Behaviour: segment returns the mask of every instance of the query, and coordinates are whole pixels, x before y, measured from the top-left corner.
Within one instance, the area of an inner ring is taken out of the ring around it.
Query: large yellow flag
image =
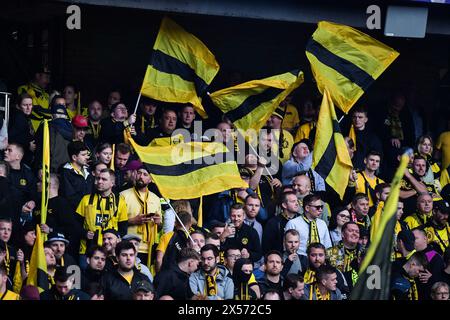
[[[228,88],[223,89],[212,93],[210,97],[213,102],[237,128],[245,132],[251,128],[258,132],[266,123],[266,122],[280,104],[291,92],[302,84],[304,80],[303,71],[295,70],[263,79],[250,81]]]
[[[150,64],[147,68],[141,91],[141,95],[161,101],[176,103],[190,103],[202,117],[207,117],[206,113],[201,103],[201,97],[206,91],[207,87],[212,81],[220,68],[214,56],[204,44],[197,38],[193,35],[187,32],[166,16],[162,21],[158,35],[154,45]]]
[[[41,230],[39,224],[36,227],[36,239],[33,248],[32,255],[31,255],[29,271],[27,281],[27,285],[32,285],[38,288],[40,293],[44,291],[49,289],[49,284],[47,272],[47,268],[46,259],[44,251],[44,242],[42,237]]]
[[[338,193],[342,200],[348,183],[350,173],[352,169],[352,164],[349,153],[339,127],[333,103],[331,99],[330,94],[325,88],[318,119],[314,146],[313,150],[313,168],[328,184],[332,188]]]
[[[49,196],[49,187],[50,165],[50,152],[49,133],[48,120],[44,120],[43,133],[43,138],[42,171],[42,184],[41,207],[41,224],[45,224],[46,222],[47,213]]]
[[[182,143],[170,146],[150,146],[144,147],[136,144],[133,139],[129,139],[139,157],[151,174],[152,178],[163,197],[175,200],[184,199],[192,199],[234,188],[246,188],[249,186],[241,179],[233,153],[228,150],[222,143],[208,142],[198,142]]]
[[[306,53],[307,57],[310,62],[312,71],[317,83],[319,91],[323,94],[325,88],[327,87],[335,104],[343,111],[347,113],[355,103],[367,89],[385,70],[400,54],[393,49],[363,33],[351,27],[325,21],[321,21],[308,43],[306,49]]]

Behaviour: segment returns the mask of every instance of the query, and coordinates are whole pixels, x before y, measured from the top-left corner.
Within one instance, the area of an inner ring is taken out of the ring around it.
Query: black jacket
[[[105,300],[132,300],[132,293],[131,289],[137,282],[145,280],[148,281],[148,277],[140,272],[135,268],[133,268],[134,273],[132,278],[131,285],[123,278],[117,270],[112,271],[105,274],[102,280],[102,288],[103,286]]]
[[[124,142],[123,132],[125,128],[124,123],[115,121],[111,117],[107,117],[109,118],[102,119],[100,123],[101,128],[99,136],[99,141],[103,142],[107,142],[111,144],[118,144]]]
[[[161,267],[161,271],[170,269],[172,266],[176,265],[176,259],[179,252],[182,249],[187,247],[188,238],[186,236],[184,230],[176,230],[170,240],[164,255]]]
[[[13,193],[19,202],[21,206],[28,201],[37,199],[36,179],[30,167],[22,163],[20,170],[10,169],[8,177],[9,183],[11,184]]]
[[[85,178],[79,174],[75,172],[74,168],[67,168],[65,167],[61,169],[60,180],[60,188],[61,196],[65,197],[68,201],[72,209],[76,209],[83,196],[91,193],[94,181],[94,177],[90,174]]]
[[[243,223],[239,229],[236,228],[236,232],[234,237],[228,238],[225,241],[223,245],[225,252],[228,247],[235,247],[241,250],[245,248],[249,251],[250,255],[250,259],[254,262],[260,260],[262,256],[262,252],[259,237],[257,231],[251,227]]]
[[[81,289],[85,292],[89,292],[92,285],[92,284],[96,283],[100,284],[102,283],[102,279],[105,273],[105,270],[101,271],[93,270],[89,265],[83,273],[82,272],[81,283]]]
[[[263,233],[262,240],[262,249],[263,255],[272,250],[276,250],[282,253],[283,251],[283,244],[284,230],[288,220],[281,215],[278,215],[270,219],[269,219],[265,226]]]
[[[66,300],[64,301],[73,300],[90,300],[90,299],[89,295],[82,291],[77,289],[72,289],[67,295],[63,296],[57,291],[55,287],[52,288],[52,289],[45,291],[40,294],[40,299],[43,300],[51,301],[58,300]]]
[[[11,113],[11,118],[8,125],[8,139],[9,143],[13,142],[18,143],[23,146],[25,152],[23,160],[27,165],[31,165],[33,158],[33,153],[29,150],[30,142],[35,140],[34,134],[35,134],[31,124],[31,120],[22,112],[18,110]]]
[[[189,275],[181,270],[178,265],[174,265],[165,270],[162,271],[156,275],[154,282],[156,289],[156,298],[158,299],[162,296],[166,295],[170,295],[174,300],[187,300],[191,298],[193,294],[190,288],[189,281]]]

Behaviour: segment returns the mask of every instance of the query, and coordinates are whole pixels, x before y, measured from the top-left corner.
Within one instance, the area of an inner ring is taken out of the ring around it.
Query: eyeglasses
[[[323,210],[324,206],[322,205],[309,205],[307,206],[316,208],[316,210]]]
[[[339,217],[347,219],[350,219],[350,215],[342,214],[338,214]]]

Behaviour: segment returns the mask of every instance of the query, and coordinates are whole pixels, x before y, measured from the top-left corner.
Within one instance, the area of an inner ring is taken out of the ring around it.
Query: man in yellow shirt
[[[148,253],[154,248],[149,248],[150,244],[154,244],[158,242],[158,227],[162,227],[162,214],[160,200],[158,196],[148,190],[148,186],[152,182],[152,178],[146,168],[141,163],[141,167],[137,171],[136,182],[136,186],[123,191],[120,194],[124,199],[126,203],[128,212],[128,234],[139,235],[142,239],[139,246],[138,253],[140,259],[145,263],[147,263]]]
[[[102,231],[109,229],[113,229],[119,231],[121,237],[127,233],[128,222],[127,207],[123,196],[116,196],[112,191],[115,181],[114,171],[110,169],[103,169],[95,178],[94,184],[96,192],[91,194],[85,195],[80,202],[76,211],[83,222],[84,236],[80,243],[80,262],[86,260],[84,255],[88,246],[97,244],[102,246]]]
[[[419,195],[417,202],[417,210],[414,214],[409,216],[404,219],[410,229],[412,229],[423,226],[430,220],[432,216],[433,204],[433,199],[430,194],[427,193]]]
[[[25,92],[29,94],[32,98],[33,107],[32,112],[30,116],[32,124],[34,131],[37,130],[40,123],[43,119],[51,119],[51,113],[49,107],[50,100],[49,95],[46,90],[50,82],[50,72],[46,66],[42,68],[38,68],[34,74],[34,79],[28,83],[19,87],[18,92],[19,95]]]
[[[376,176],[376,174],[380,166],[381,162],[381,154],[376,151],[370,151],[364,159],[365,169],[357,173],[356,189],[356,193],[363,193],[367,195],[369,199],[369,207],[372,207],[376,201],[375,191],[375,187],[379,184],[385,182]]]

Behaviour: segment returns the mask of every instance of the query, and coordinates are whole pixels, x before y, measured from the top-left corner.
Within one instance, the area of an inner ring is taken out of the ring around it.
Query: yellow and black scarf
[[[209,296],[214,296],[218,294],[217,284],[216,282],[216,278],[219,272],[219,270],[217,270],[215,274],[211,276],[212,275],[205,275],[205,285],[206,295]]]
[[[308,268],[305,273],[304,276],[304,283],[307,284],[311,284],[315,282],[316,280],[316,272]]]
[[[329,291],[327,293],[325,296],[322,296],[322,294],[320,292],[319,286],[316,284],[312,285],[311,285],[310,289],[309,300],[313,300],[313,290],[314,290],[316,298],[317,301],[321,300],[322,301],[327,300],[331,300],[331,295]]]
[[[320,243],[320,240],[319,233],[317,225],[316,220],[310,220],[303,215],[302,217],[309,227],[309,231],[308,244],[313,243],[315,242]]]

